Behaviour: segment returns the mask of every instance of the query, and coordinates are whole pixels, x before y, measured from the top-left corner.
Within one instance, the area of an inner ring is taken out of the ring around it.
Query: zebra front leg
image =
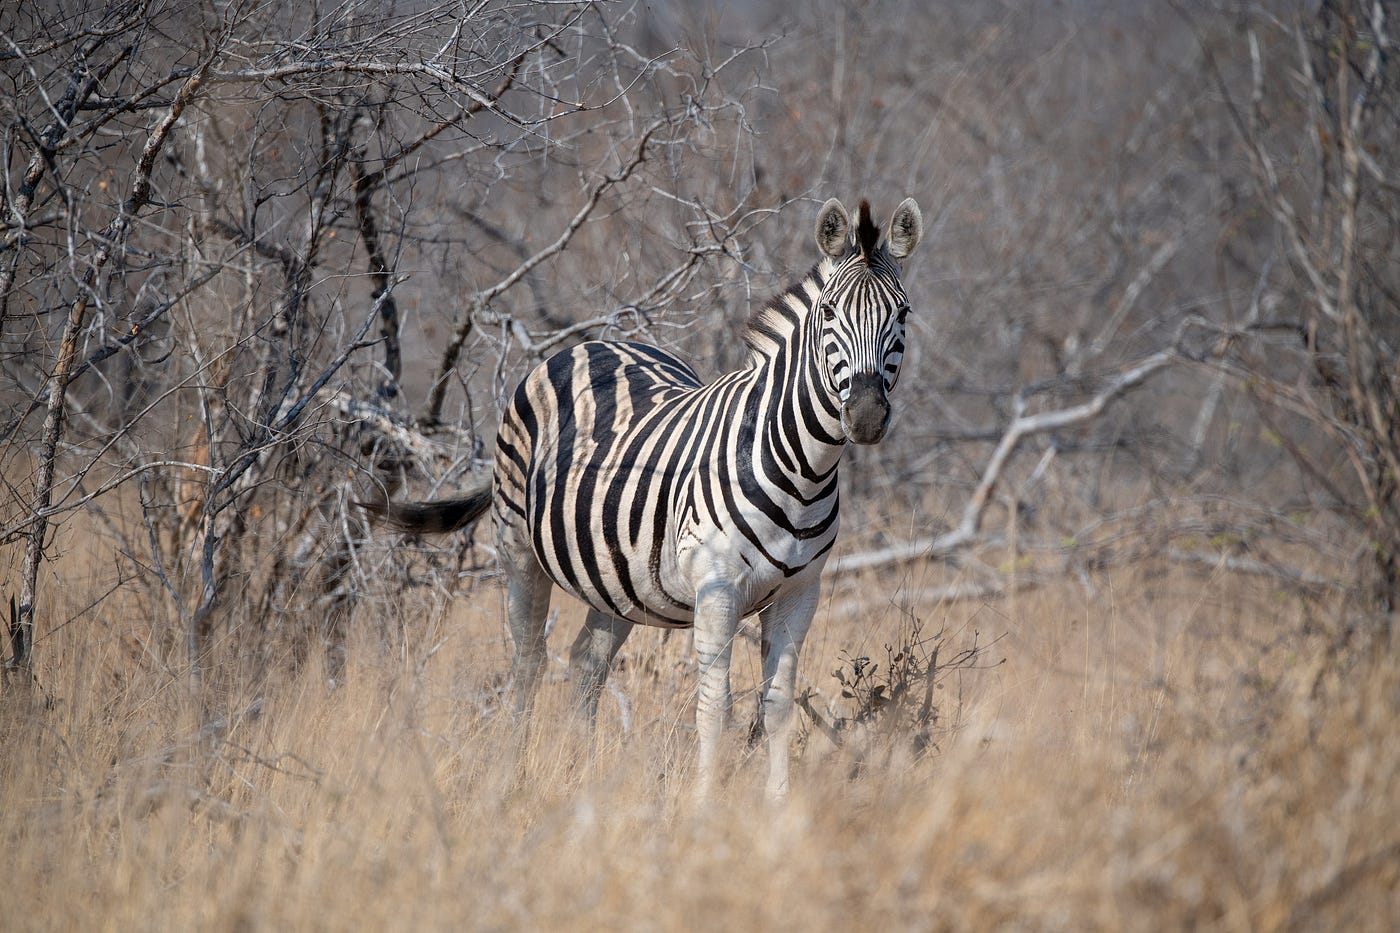
[[[790,746],[795,720],[793,714],[798,656],[819,601],[821,580],[815,575],[811,582],[785,594],[760,613],[763,674],[763,724],[768,743],[769,771],[766,792],[770,799],[781,799],[788,791]]]
[[[696,713],[698,743],[696,797],[702,800],[708,797],[712,787],[721,737],[731,704],[730,685],[730,669],[733,640],[738,620],[738,598],[731,584],[721,581],[705,583],[697,591],[694,627],[694,643],[699,666],[699,684]]]
[[[508,562],[507,612],[514,645],[513,686],[515,715],[517,722],[521,722],[529,711],[547,660],[545,629],[552,583],[539,565],[521,567]]]
[[[574,671],[579,705],[587,720],[590,729],[596,727],[599,698],[615,656],[634,626],[631,622],[591,609],[571,649],[570,664]]]

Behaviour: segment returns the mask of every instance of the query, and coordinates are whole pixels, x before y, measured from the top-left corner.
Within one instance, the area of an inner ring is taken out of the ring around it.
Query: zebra
[[[546,663],[545,630],[552,583],[584,602],[590,610],[569,654],[582,707],[592,722],[612,661],[635,624],[693,628],[699,669],[696,793],[703,798],[712,790],[723,726],[730,707],[730,651],[740,620],[756,611],[761,631],[763,732],[768,742],[767,794],[776,798],[787,793],[797,659],[819,601],[821,573],[838,530],[838,466],[846,443],[875,444],[886,432],[902,357],[909,301],[901,281],[901,264],[922,238],[922,214],[912,197],[899,204],[884,236],[862,200],[855,223],[834,197],[819,212],[814,236],[822,256],[808,274],[758,311],[748,323],[748,365],[705,384],[688,364],[662,349],[636,342],[590,341],[559,352],[530,371],[511,396],[497,434],[493,475],[459,498],[422,503],[361,502],[372,515],[403,531],[427,533],[462,529],[492,508],[498,529],[498,555],[507,577],[507,613],[514,644],[514,696],[517,716],[526,716]]]

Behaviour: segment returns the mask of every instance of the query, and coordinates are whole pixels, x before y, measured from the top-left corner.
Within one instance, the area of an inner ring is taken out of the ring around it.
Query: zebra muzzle
[[[841,408],[841,418],[843,430],[850,441],[860,444],[873,444],[881,440],[886,430],[891,411],[882,376],[877,373],[859,373],[852,377],[850,391]]]

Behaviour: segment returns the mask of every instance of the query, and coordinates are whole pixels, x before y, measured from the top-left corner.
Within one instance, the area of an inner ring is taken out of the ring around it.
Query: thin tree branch
[[[1085,402],[1068,408],[1032,414],[1025,414],[1025,399],[1019,396],[1015,401],[1015,414],[989,459],[974,492],[965,505],[958,525],[943,534],[927,537],[876,551],[839,557],[828,564],[827,573],[842,574],[917,559],[938,559],[974,542],[978,536],[982,517],[1005,467],[1013,453],[1025,437],[1076,425],[1095,418],[1115,399],[1141,384],[1177,359],[1177,351],[1173,348],[1150,355],[1117,375],[1101,390]]]
[[[476,316],[494,299],[521,280],[540,264],[565,249],[574,236],[591,215],[606,192],[616,185],[627,180],[646,159],[647,147],[655,133],[670,122],[666,117],[661,117],[648,126],[639,139],[631,158],[615,173],[606,176],[593,185],[584,203],[574,214],[554,241],[522,262],[499,282],[475,294],[467,303],[467,307],[454,326],[452,335],[442,357],[421,425],[439,425],[450,373],[456,366],[461,349],[474,326]]]
[[[78,336],[84,325],[97,278],[118,246],[123,243],[133,220],[149,201],[151,188],[150,176],[156,159],[170,132],[200,88],[204,72],[212,62],[207,59],[203,66],[186,81],[165,115],[148,137],[137,163],[130,192],[117,214],[100,236],[97,254],[87,269],[77,295],[69,309],[53,372],[49,379],[47,413],[41,435],[38,470],[35,477],[32,513],[37,517],[28,533],[22,577],[19,611],[11,632],[13,655],[10,666],[27,674],[32,673],[32,651],[38,569],[43,559],[44,541],[48,528],[47,511],[51,502],[58,441],[61,434],[66,392],[72,376]]]

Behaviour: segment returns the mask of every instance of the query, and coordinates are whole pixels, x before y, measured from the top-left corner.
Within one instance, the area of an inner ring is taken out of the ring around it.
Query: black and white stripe
[[[820,570],[836,538],[839,512],[837,469],[846,442],[873,443],[883,435],[903,353],[908,303],[897,264],[917,243],[922,231],[918,208],[910,198],[895,211],[889,238],[882,238],[863,201],[854,226],[840,202],[828,201],[818,218],[817,239],[824,256],[806,277],[771,302],[749,323],[749,365],[704,384],[687,364],[659,348],[633,343],[593,341],[559,353],[533,370],[514,392],[499,428],[491,496],[500,534],[500,552],[511,580],[510,615],[515,642],[518,700],[523,710],[533,692],[543,657],[543,625],[550,581],[585,602],[592,611],[573,651],[586,704],[592,709],[609,663],[632,624],[694,626],[703,671],[699,706],[702,786],[708,786],[720,722],[728,705],[729,643],[739,617],[759,611],[764,631],[767,731],[784,745],[771,754],[770,790],[779,794],[786,785],[786,748],[796,655],[816,604]],[[455,502],[462,525],[484,510],[487,497],[479,489],[467,509]],[[400,526],[404,507],[380,506]]]

